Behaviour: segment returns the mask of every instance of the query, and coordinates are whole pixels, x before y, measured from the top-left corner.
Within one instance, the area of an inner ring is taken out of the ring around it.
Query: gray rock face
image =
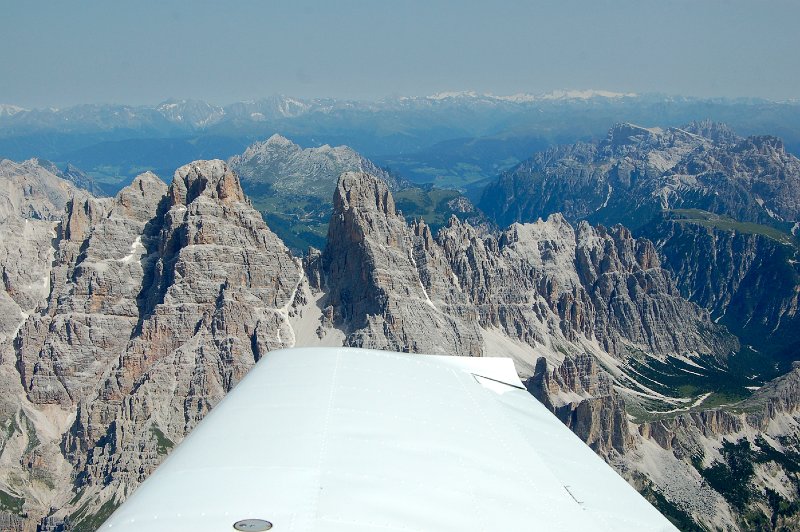
[[[145,275],[139,302],[141,310],[126,348],[116,354],[112,367],[96,395],[79,404],[76,421],[66,439],[66,448],[77,469],[87,471],[78,481],[90,491],[100,489],[109,494],[121,486],[133,487],[152,471],[166,452],[188,432],[267,350],[294,345],[294,333],[288,320],[288,311],[301,278],[301,268],[245,199],[237,178],[221,161],[201,161],[179,168],[166,195],[152,251],[151,268]]]
[[[70,182],[76,187],[85,191],[96,197],[100,197],[105,195],[102,189],[94,180],[94,179],[75,166],[69,163],[62,169],[57,167],[53,162],[40,159],[33,159],[36,163],[58,177]]]
[[[299,267],[282,244],[245,200],[237,178],[220,160],[188,164],[177,171],[169,191],[166,211],[158,237],[157,258],[154,263],[150,285],[143,287],[148,296],[143,301],[140,329],[121,360],[114,387],[116,393],[127,393],[150,366],[199,334],[207,333],[219,352],[215,355],[231,362],[245,363],[244,367],[228,368],[233,372],[225,378],[228,386],[236,382],[265,351],[291,341],[292,333],[284,316],[300,278]],[[242,338],[250,338],[253,342],[242,342]]]
[[[399,184],[397,180],[368,160],[346,146],[331,147],[327,145],[315,148],[304,149],[283,136],[276,134],[265,141],[256,143],[247,148],[243,154],[231,158],[229,164],[240,176],[245,191],[260,186],[267,186],[279,193],[318,197],[327,203],[330,201],[339,176],[345,172],[364,172],[372,174],[384,181],[393,190],[397,189]]]
[[[55,235],[55,222],[40,220],[31,220],[15,216],[11,216],[0,223],[0,271],[2,282],[0,293],[0,359],[13,358],[7,351],[11,340],[27,317],[48,295],[50,284],[50,271],[53,255],[51,242]]]
[[[406,224],[395,210],[393,198],[385,184],[368,174],[344,173],[336,191],[328,241],[322,260],[325,281],[335,321],[349,329],[351,345],[414,351],[479,354],[483,331],[498,330],[506,337],[526,343],[553,362],[560,362],[566,354],[578,355],[588,350],[624,361],[644,354],[658,358],[710,356],[724,366],[727,355],[738,348],[735,338],[710,320],[708,313],[681,297],[668,273],[662,269],[652,243],[635,239],[624,227],[594,228],[583,222],[576,231],[559,214],[533,224],[516,224],[498,235],[486,234],[454,218],[434,239],[425,223]],[[536,357],[529,354],[527,362],[532,368]]]
[[[555,347],[569,350],[565,343],[576,343],[580,339],[597,340],[606,352],[623,359],[637,350],[658,356],[709,355],[722,359],[737,348],[736,340],[711,322],[707,313],[681,297],[668,273],[661,268],[655,249],[649,241],[633,239],[629,231],[620,226],[609,229],[591,226],[583,221],[575,231],[560,214],[534,224],[516,224],[496,237],[479,238],[473,229],[455,220],[439,233],[439,241],[461,284],[479,310],[483,327],[500,327],[508,335],[535,346],[563,338]]]
[[[503,225],[517,221],[533,221],[559,211],[571,222],[582,219],[609,224],[622,223],[635,230],[663,209],[697,209],[730,216],[737,220],[777,226],[800,219],[800,160],[785,152],[782,142],[774,137],[755,137],[739,139],[723,126],[700,122],[683,128],[645,128],[629,124],[619,124],[610,130],[606,139],[598,144],[579,144],[551,149],[534,157],[500,177],[499,181],[487,188],[479,206]]]
[[[0,164],[0,270],[2,281],[0,288],[0,427],[0,489],[4,491],[0,524],[3,530],[32,530],[32,523],[18,516],[28,511],[34,520],[51,506],[65,505],[69,498],[63,496],[69,489],[69,467],[60,451],[58,439],[52,437],[62,432],[68,422],[68,413],[39,411],[26,400],[17,366],[14,339],[19,340],[19,330],[30,316],[36,316],[46,304],[50,291],[58,224],[66,203],[70,201],[88,201],[89,195],[52,172],[35,160],[19,163],[3,160]]]
[[[665,130],[622,124],[611,129],[606,140],[595,145],[579,144],[553,149],[538,155],[503,176],[485,192],[481,205],[503,222],[529,221],[561,211],[569,221],[584,219],[612,224],[620,223],[656,243],[665,267],[673,272],[682,294],[710,311],[746,343],[784,357],[793,358],[800,338],[796,321],[799,279],[796,236],[800,211],[800,160],[785,152],[782,142],[775,137],[738,138],[726,127],[706,122]]]
[[[29,316],[15,340],[17,366],[28,400],[39,407],[50,403],[77,410],[63,440],[64,455],[78,474],[74,480],[87,512],[135,487],[267,350],[294,345],[294,331],[289,322],[289,310],[302,277],[300,266],[245,198],[236,175],[221,161],[199,161],[178,169],[170,188],[152,174],[140,175],[114,198],[68,202],[64,221],[59,226],[50,293],[42,312]]]
[[[719,124],[699,123],[680,129],[643,128],[629,124],[615,126],[601,143],[566,146],[541,153],[503,176],[486,191],[480,205],[501,222],[530,221],[560,212],[569,220],[621,224],[653,242],[647,254],[657,255],[676,283],[680,295],[706,309],[713,319],[740,339],[741,355],[734,360],[760,359],[742,377],[773,378],[786,362],[797,358],[800,336],[797,312],[800,289],[797,249],[800,160],[785,152],[781,141],[773,137],[740,138]],[[612,366],[606,363],[630,412],[649,421],[638,427],[642,437],[616,464],[619,471],[638,470],[659,493],[711,528],[751,528],[756,525],[740,521],[757,505],[773,524],[779,521],[763,498],[753,495],[749,504],[733,503],[724,486],[710,487],[705,469],[728,459],[722,439],[747,441],[765,454],[748,456],[757,465],[752,482],[762,490],[777,490],[785,500],[796,500],[796,488],[784,466],[765,458],[770,452],[755,441],[762,434],[778,452],[794,453],[798,422],[793,416],[746,415],[738,410],[756,408],[750,403],[741,405],[710,388],[674,405],[656,408],[643,404],[622,389],[626,385]],[[691,335],[681,318],[693,313],[680,303],[670,304],[663,294],[679,295],[658,276],[631,271],[624,283],[618,274],[593,281],[597,261],[579,260],[576,271],[595,288],[591,292],[595,311],[606,315],[590,326],[608,352],[634,345],[647,352],[703,348],[702,344],[736,350],[736,344],[716,335],[705,316]],[[646,368],[651,388],[663,391],[664,365]],[[657,287],[659,310],[641,298],[645,286]],[[681,366],[676,381],[693,380],[693,372],[707,370]],[[727,516],[718,520],[703,508],[726,508]],[[703,408],[708,398],[726,403],[725,408]],[[619,299],[625,288],[639,286],[628,298]],[[700,469],[691,459],[706,456]],[[749,383],[743,382],[737,394],[743,396]],[[733,466],[727,463],[714,470],[718,473]],[[635,312],[638,300],[645,314]],[[640,406],[651,413],[642,417]],[[700,362],[707,368],[717,363]]]
[[[0,162],[0,223],[12,216],[41,220],[59,220],[66,204],[72,197],[87,198],[90,194],[81,190],[72,183],[60,177],[34,159],[18,163],[3,158]]]
[[[334,211],[329,227],[328,243],[323,258],[330,303],[334,310],[335,320],[343,324],[350,333],[346,342],[352,346],[438,354],[477,356],[482,355],[482,340],[477,325],[477,317],[455,282],[452,272],[433,244],[429,230],[422,223],[410,228],[396,211],[393,198],[386,184],[377,178],[366,173],[344,173],[340,179],[334,197]]]
[[[756,232],[749,233],[669,219],[665,219],[644,230],[659,238],[659,250],[677,282],[682,294],[710,311],[713,317],[760,352],[790,359],[795,355],[800,339],[800,315],[797,310],[800,293],[800,253],[794,245]]]
[[[90,195],[51,172],[36,159],[18,163],[3,159],[0,163],[0,272],[2,276],[2,289],[0,293],[0,358],[9,358],[10,341],[27,316],[47,297],[50,287],[50,271],[54,252],[51,241],[55,238],[56,221],[61,217],[65,205],[73,197],[79,200],[87,199]]]
[[[160,197],[166,192],[167,186],[151,173],[139,176],[115,198],[74,200],[67,205],[65,218],[59,229],[59,242],[51,279],[52,286],[45,312],[30,317],[22,328],[16,344],[19,370],[30,400],[38,404],[55,403],[67,406],[86,398],[97,385],[97,377],[106,373],[116,354],[125,347],[138,320],[139,310],[137,301],[144,276],[143,260],[147,256],[145,226],[155,216]]]
[[[630,432],[624,402],[612,387],[612,382],[608,374],[599,367],[595,358],[587,354],[580,354],[576,356],[569,356],[556,368],[549,368],[544,358],[539,359],[534,375],[525,383],[528,390],[599,454],[604,455],[614,452],[623,454],[636,444],[633,436]]]
[[[605,223],[621,222],[600,215],[605,213],[614,214],[624,204],[627,227],[661,205],[660,192],[666,185],[665,173],[685,156],[698,147],[711,145],[711,141],[681,129],[644,128],[630,124],[619,124],[612,128],[604,141],[598,144],[578,144],[550,149],[537,155],[501,176],[499,180],[486,189],[479,206],[501,224],[532,221],[560,211],[570,222],[588,218]]]
[[[685,407],[662,421],[634,424],[629,417],[627,401],[632,399],[639,411],[647,405],[641,398],[660,399],[647,377],[637,373],[632,360],[642,357],[710,361],[724,366],[727,354],[738,348],[735,338],[711,321],[706,311],[682,298],[669,273],[661,267],[656,247],[645,239],[635,239],[621,225],[610,229],[582,223],[575,230],[559,214],[533,224],[517,224],[496,236],[454,219],[434,240],[425,224],[407,225],[397,216],[389,189],[367,174],[345,174],[339,182],[322,271],[335,318],[350,330],[348,345],[433,352],[443,344],[462,348],[463,333],[445,337],[440,330],[455,327],[430,312],[445,308],[450,316],[466,316],[460,309],[472,309],[482,335],[492,330],[531,346],[523,361],[536,365],[526,383],[530,391],[629,480],[650,493],[657,493],[705,526],[738,529],[743,513],[705,483],[691,458],[701,449],[708,449],[708,461],[723,454],[723,439],[747,431],[762,431],[769,422],[727,411]],[[309,271],[318,271],[316,255],[309,255]],[[436,323],[435,328],[408,327],[408,323]],[[769,485],[761,476],[758,485]]]

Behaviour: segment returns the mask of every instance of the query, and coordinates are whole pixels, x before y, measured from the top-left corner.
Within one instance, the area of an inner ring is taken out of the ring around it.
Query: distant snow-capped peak
[[[203,127],[214,124],[222,119],[225,115],[225,110],[221,107],[200,100],[174,99],[169,99],[157,106],[156,110],[160,113],[168,120],[175,123],[185,123],[190,124],[195,127]]]
[[[27,109],[18,106],[7,104],[0,104],[0,117],[8,116],[12,116],[21,112],[27,111]]]
[[[474,91],[445,91],[436,93],[427,97],[427,99],[436,100],[441,100],[457,98],[478,98],[486,95],[481,95]]]
[[[475,100],[479,99],[517,103],[529,103],[539,101],[570,100],[586,100],[598,98],[611,99],[638,97],[638,93],[628,92],[616,92],[604,90],[587,89],[585,90],[556,90],[541,94],[519,93],[508,95],[498,95],[490,93],[479,93],[475,91],[444,91],[425,97],[426,100],[438,101],[459,99],[464,100]],[[406,100],[410,98],[400,98]]]
[[[540,95],[537,99],[548,100],[556,100],[581,99],[586,100],[596,98],[601,98],[614,99],[630,97],[638,97],[637,93],[630,92],[626,93],[617,92],[602,90],[586,89],[588,90],[556,90]]]

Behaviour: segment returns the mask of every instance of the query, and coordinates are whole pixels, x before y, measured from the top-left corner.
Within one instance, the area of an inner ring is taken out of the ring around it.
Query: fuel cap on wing
[[[261,532],[269,530],[273,527],[271,522],[261,519],[244,519],[234,523],[233,528],[238,531],[255,532]]]

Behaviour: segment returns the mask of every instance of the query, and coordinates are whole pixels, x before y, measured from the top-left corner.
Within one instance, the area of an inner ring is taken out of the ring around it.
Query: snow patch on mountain
[[[475,91],[442,91],[426,97],[427,100],[438,101],[458,99],[485,100],[499,102],[506,102],[522,104],[543,101],[568,100],[588,100],[597,98],[612,99],[631,98],[638,97],[638,93],[628,92],[624,93],[601,90],[589,89],[585,90],[557,90],[536,95],[528,93],[518,93],[510,95],[497,95],[490,93],[479,93]],[[413,98],[400,98],[404,101],[415,99]]]
[[[10,117],[15,115],[19,113],[28,111],[29,110],[18,106],[7,104],[0,104],[0,117]]]
[[[595,98],[619,99],[622,98],[635,98],[639,94],[631,92],[624,93],[601,90],[587,89],[585,90],[556,90],[540,95],[537,99],[548,100],[587,100]]]

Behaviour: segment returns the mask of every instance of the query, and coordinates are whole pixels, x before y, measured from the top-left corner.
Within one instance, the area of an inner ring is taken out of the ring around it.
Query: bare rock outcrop
[[[69,422],[69,412],[40,411],[27,400],[17,367],[17,358],[14,345],[26,320],[37,315],[46,304],[51,290],[51,272],[56,251],[57,229],[65,205],[71,201],[87,201],[90,196],[35,159],[19,163],[3,160],[0,164],[0,328],[0,451],[0,489],[3,495],[0,527],[4,530],[31,530],[32,522],[21,517],[27,515],[35,519],[50,507],[68,502],[70,467],[61,453],[59,435]]]
[[[650,241],[635,238],[622,226],[571,225],[560,215],[495,232],[454,219],[435,236],[424,221],[407,222],[398,211],[388,185],[375,176],[355,171],[341,174],[333,199],[334,210],[324,253],[311,249],[302,261],[293,257],[244,195],[237,176],[221,161],[198,161],[177,169],[170,187],[146,172],[113,198],[68,199],[62,221],[41,227],[53,231],[31,258],[47,276],[47,283],[21,291],[22,269],[4,279],[7,298],[27,308],[9,334],[15,338],[10,356],[0,367],[0,420],[8,436],[0,429],[0,489],[19,496],[24,507],[47,528],[101,518],[127,496],[268,350],[311,342],[437,354],[514,356],[525,367],[528,389],[627,478],[665,496],[709,526],[734,526],[736,513],[700,475],[726,454],[724,439],[765,434],[779,450],[792,449],[777,440],[795,420],[800,379],[791,376],[767,386],[738,408],[700,408],[654,390],[635,364],[679,360],[687,364],[712,363],[724,373],[727,355],[737,347],[736,341],[702,309],[682,297]],[[635,421],[631,408],[645,409],[647,402],[678,405],[669,412],[650,412],[652,419]],[[702,504],[722,507],[721,518],[703,514]],[[11,482],[3,467],[35,488]],[[623,130],[616,149],[627,149]]]
[[[475,313],[469,309],[468,300],[461,292],[448,265],[432,244],[430,233],[421,223],[410,228],[396,211],[393,198],[386,184],[372,175],[363,173],[343,173],[334,196],[334,212],[329,225],[328,243],[323,258],[327,285],[335,319],[350,331],[347,344],[353,346],[426,353],[475,356],[482,355],[482,342]]]
[[[462,287],[479,310],[482,327],[501,327],[506,334],[529,344],[577,354],[572,344],[597,340],[605,351],[620,359],[641,351],[658,357],[712,355],[722,360],[738,346],[736,339],[711,321],[707,312],[682,298],[668,273],[662,269],[653,245],[644,239],[634,239],[622,225],[608,229],[583,222],[574,230],[560,214],[532,224],[515,224],[498,236],[481,236],[471,227],[454,219],[438,234],[438,240]]]
[[[55,237],[55,228],[66,204],[73,198],[81,200],[87,199],[90,195],[52,172],[34,159],[19,163],[3,159],[0,163],[0,281],[0,358],[13,359],[9,352],[11,339],[29,314],[47,298],[50,287],[50,270],[53,260],[53,250],[52,241]]]
[[[0,222],[13,215],[23,218],[39,220],[57,220],[61,218],[64,207],[71,198],[76,197],[82,199],[89,198],[91,194],[79,188],[73,183],[52,172],[53,168],[43,165],[36,158],[19,163],[5,159],[0,159]]]
[[[683,128],[648,128],[628,123],[617,124],[610,129],[605,139],[595,144],[582,143],[552,148],[537,155],[504,174],[486,189],[479,205],[499,223],[532,221],[560,211],[572,222],[582,219],[609,224],[623,222],[634,231],[660,211],[672,209],[698,209],[731,217],[737,220],[777,226],[800,219],[800,203],[796,194],[800,183],[800,159],[786,151],[781,140],[770,136],[738,137],[723,125],[704,122],[689,124]]]
[[[178,169],[157,217],[150,269],[144,277],[139,298],[140,313],[125,348],[119,351],[95,396],[79,403],[75,423],[65,438],[65,446],[77,469],[85,472],[76,481],[97,499],[114,498],[119,490],[130,491],[155,468],[172,446],[181,440],[267,350],[294,345],[294,333],[288,319],[288,310],[302,276],[301,267],[244,198],[237,176],[220,161],[199,161]]]
[[[288,314],[303,276],[301,266],[246,200],[236,175],[221,161],[199,161],[179,168],[169,188],[152,173],[141,174],[114,198],[71,200],[57,229],[55,259],[49,281],[50,290],[42,310],[27,317],[14,342],[18,370],[27,399],[41,409],[52,403],[59,411],[73,412],[60,444],[73,469],[73,488],[81,493],[81,501],[63,510],[82,508],[78,521],[116,504],[152,471],[169,451],[268,350],[294,345],[295,338]]]
[[[550,368],[545,358],[540,358],[537,362],[534,375],[525,382],[528,390],[599,454],[604,455],[614,452],[623,454],[635,445],[634,436],[630,433],[628,420],[626,415],[624,401],[612,387],[612,379],[598,364],[596,358],[588,354],[580,354],[576,356],[567,356],[559,366]]]
[[[740,338],[747,338],[749,343],[760,352],[773,353],[778,357],[793,357],[800,342],[800,248],[787,237],[779,239],[772,233],[760,231],[743,231],[741,226],[724,227],[725,220],[719,220],[720,228],[709,224],[699,224],[674,216],[665,216],[657,222],[646,227],[644,232],[657,239],[666,267],[670,269],[683,295],[702,306]]]
[[[161,197],[168,187],[153,174],[142,174],[114,198],[73,200],[68,203],[64,220],[60,227],[47,307],[40,314],[32,315],[23,326],[15,344],[21,378],[31,401],[38,404],[55,403],[64,406],[72,405],[90,396],[97,385],[97,378],[106,373],[120,351],[124,349],[138,320],[139,312],[138,300],[148,257],[147,247],[152,237],[144,228],[156,214]]]

